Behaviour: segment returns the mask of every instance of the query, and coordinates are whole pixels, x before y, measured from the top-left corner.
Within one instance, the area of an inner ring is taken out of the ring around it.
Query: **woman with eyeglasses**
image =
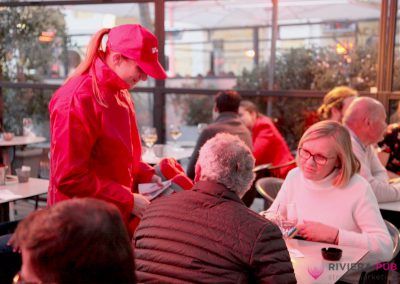
[[[376,199],[368,182],[356,173],[359,171],[359,162],[352,152],[350,136],[347,130],[339,123],[327,120],[314,124],[304,134],[299,143],[297,155],[297,162],[298,168],[293,169],[287,176],[277,197],[268,211],[278,212],[288,204],[294,203],[297,210],[297,235],[309,241],[324,242],[334,244],[364,248],[369,251],[366,262],[371,265],[391,259],[393,246],[390,236],[380,213]]]

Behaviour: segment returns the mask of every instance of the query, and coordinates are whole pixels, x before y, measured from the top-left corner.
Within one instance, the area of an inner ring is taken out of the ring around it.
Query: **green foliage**
[[[212,121],[213,98],[212,96],[206,96],[202,95],[197,98],[194,96],[190,96],[186,98],[186,102],[188,106],[189,111],[187,112],[186,121],[187,125],[196,125],[199,123],[208,123]]]
[[[61,61],[66,56],[64,47],[65,43],[65,25],[64,16],[58,8],[42,7],[14,7],[10,8],[5,8],[0,11],[0,77],[3,80],[17,82],[37,82],[47,77],[51,77],[51,69],[54,64],[61,65]],[[3,95],[5,111],[4,114],[4,127],[9,131],[21,133],[21,129],[22,117],[32,117],[35,123],[48,120],[47,104],[51,96],[51,91],[47,92],[34,92],[29,89],[3,89]],[[44,32],[54,32],[55,36],[51,42],[43,42],[39,41],[39,37]]]
[[[304,90],[305,89],[309,89],[313,82],[313,75],[314,61],[316,57],[316,52],[310,49],[300,48],[298,49],[291,49],[286,53],[282,55],[277,57],[274,80],[275,82],[275,89],[287,90],[294,89]],[[258,86],[262,89],[261,85]]]
[[[372,46],[356,47],[347,54],[341,55],[336,53],[334,48],[330,47],[312,48],[300,48],[292,49],[277,55],[275,72],[274,77],[274,90],[316,90],[327,91],[336,86],[343,85],[350,86],[361,91],[368,91],[369,88],[376,85],[376,72],[377,54],[376,49]],[[315,111],[321,103],[321,99],[286,98],[273,98],[272,116],[277,120],[277,125],[286,139],[291,148],[295,149],[297,143],[303,133],[309,124],[316,120]],[[262,84],[263,80],[266,80],[268,72],[268,64],[264,64],[252,71],[244,70],[237,82],[236,89],[240,89],[263,90],[268,89],[268,84]],[[399,78],[400,61],[396,59],[394,71],[395,73],[395,78]],[[260,106],[260,99],[255,100]],[[394,84],[400,84],[395,79]],[[266,99],[261,104],[265,103]]]

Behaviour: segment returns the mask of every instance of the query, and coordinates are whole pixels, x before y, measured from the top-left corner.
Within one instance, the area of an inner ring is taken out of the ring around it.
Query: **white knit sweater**
[[[392,255],[393,245],[391,238],[380,213],[376,199],[368,182],[358,174],[354,175],[346,186],[342,188],[334,187],[332,182],[337,173],[336,171],[321,181],[312,181],[305,178],[299,168],[294,168],[287,176],[277,197],[268,211],[276,211],[279,204],[295,203],[297,208],[298,220],[299,225],[303,220],[319,222],[339,229],[339,245],[358,247],[367,249],[369,253],[362,261],[371,265],[381,262],[390,260]]]

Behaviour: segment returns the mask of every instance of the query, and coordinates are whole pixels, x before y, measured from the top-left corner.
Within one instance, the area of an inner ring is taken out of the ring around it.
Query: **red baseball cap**
[[[111,29],[108,36],[107,47],[111,50],[120,53],[127,58],[135,60],[141,69],[148,75],[156,79],[166,79],[167,77],[165,70],[158,61],[158,40],[152,33],[140,25],[136,24],[128,24],[117,26]]]

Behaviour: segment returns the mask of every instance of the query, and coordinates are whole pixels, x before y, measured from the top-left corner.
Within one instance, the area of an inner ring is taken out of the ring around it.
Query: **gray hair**
[[[197,163],[201,168],[201,173],[200,180],[213,181],[223,184],[229,189],[241,197],[248,191],[255,177],[253,170],[255,161],[251,151],[239,137],[226,133],[220,133],[208,140],[200,149],[199,156]]]
[[[343,118],[343,123],[353,129],[356,127],[363,127],[364,121],[365,117],[371,121],[376,121],[378,118],[375,117],[376,111],[383,107],[382,103],[375,99],[368,97],[359,97],[354,100],[350,105],[346,111]]]

